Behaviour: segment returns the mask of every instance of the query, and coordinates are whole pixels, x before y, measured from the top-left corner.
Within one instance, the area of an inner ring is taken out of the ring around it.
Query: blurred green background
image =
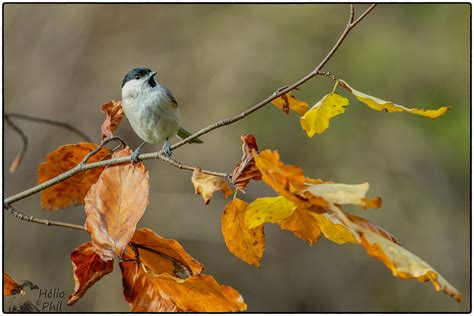
[[[371,220],[393,233],[407,249],[425,260],[464,294],[464,300],[459,304],[446,295],[435,292],[431,284],[394,278],[381,262],[370,258],[360,246],[333,244],[323,238],[312,247],[274,225],[266,225],[266,249],[260,270],[248,265],[228,253],[221,234],[220,220],[225,201],[219,192],[207,207],[194,193],[189,172],[178,170],[160,161],[147,160],[145,164],[151,175],[150,204],[138,227],[149,227],[164,237],[176,239],[221,283],[231,285],[243,295],[250,311],[289,312],[411,311],[422,312],[467,312],[470,305],[470,121],[470,4],[381,4],[352,32],[324,69],[345,80],[358,90],[410,107],[435,108],[444,105],[452,106],[446,116],[435,121],[418,116],[401,113],[388,114],[371,110],[341,90],[351,103],[345,114],[334,119],[326,132],[310,139],[300,127],[298,116],[293,113],[288,116],[271,105],[232,125],[204,135],[205,145],[187,145],[174,152],[174,159],[218,171],[230,171],[241,156],[241,133],[253,133],[261,149],[278,149],[284,163],[300,165],[307,176],[351,184],[368,181],[371,186],[369,196],[382,196],[384,203],[380,210],[345,209]],[[172,90],[180,104],[183,126],[194,131],[220,119],[239,113],[284,85],[293,83],[314,68],[336,41],[347,20],[348,4],[260,5],[187,5],[6,4],[4,8],[4,111],[22,113],[71,123],[98,141],[104,117],[98,107],[107,100],[120,99],[121,79],[132,67],[145,66],[158,71],[157,78]],[[88,236],[82,232],[21,222],[6,213],[4,220],[4,269],[18,280],[30,280],[43,288],[56,287],[72,294],[74,284],[69,254],[78,245],[88,240]],[[20,147],[19,138],[8,126],[4,127],[4,194],[8,196],[35,185],[38,166],[49,152],[61,145],[78,142],[77,136],[54,127],[22,121],[18,123],[29,137],[28,154],[15,175],[8,174],[8,168]],[[100,281],[73,307],[63,306],[63,311],[129,311],[122,295],[120,270],[116,264],[114,272]],[[83,224],[84,214],[82,206],[49,213],[41,210],[39,194],[15,204],[19,209],[34,216]],[[317,76],[294,94],[312,105],[333,88],[333,81]],[[261,183],[252,183],[243,198],[248,201],[275,193]],[[116,132],[135,148],[140,141],[125,121]],[[368,5],[356,5],[356,14],[360,14]],[[159,147],[149,145],[145,151],[155,151]]]

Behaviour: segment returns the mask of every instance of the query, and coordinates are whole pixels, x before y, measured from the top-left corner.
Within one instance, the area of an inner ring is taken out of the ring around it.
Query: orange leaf
[[[9,275],[5,272],[4,273],[4,281],[3,279],[4,285],[4,289],[3,296],[9,296],[19,294],[24,295],[25,293],[24,289]]]
[[[194,186],[196,194],[201,194],[205,204],[207,205],[210,201],[214,192],[220,190],[224,192],[224,197],[232,196],[233,192],[229,187],[224,178],[203,173],[198,171],[194,171],[191,180]]]
[[[140,260],[149,267],[156,273],[166,273],[179,278],[184,278],[201,273],[203,269],[203,265],[188,254],[176,240],[168,239],[161,237],[148,228],[143,228],[136,231],[131,240],[131,242],[136,246],[139,253]]]
[[[124,116],[123,107],[122,109],[121,101],[115,101],[113,100],[106,103],[101,106],[101,111],[105,113],[106,117],[101,127],[101,135],[102,139],[104,139],[113,136],[113,131],[118,127],[122,120]]]
[[[289,92],[271,101],[272,104],[281,109],[287,114],[288,114],[290,109],[296,112],[301,115],[305,114],[308,110],[308,106],[309,107],[307,103],[299,100],[290,93],[292,92]]]
[[[312,215],[307,211],[303,209],[297,208],[292,215],[279,224],[282,229],[285,229],[293,232],[297,237],[306,241],[311,245],[315,243],[319,238],[321,232],[319,228],[318,223]]]
[[[145,265],[132,261],[124,261],[120,263],[125,300],[130,304],[132,312],[176,312],[180,311],[189,312],[234,312],[246,310],[246,305],[238,292],[231,287],[218,284],[212,276],[206,275],[195,275],[184,280],[171,276],[167,273],[157,274],[150,270]]]
[[[97,181],[104,168],[94,168],[77,174],[65,180],[46,189],[41,192],[41,203],[43,208],[51,210],[68,207],[74,205],[84,203],[84,198],[92,185]],[[71,169],[80,163],[86,155],[98,147],[98,145],[90,143],[80,143],[78,144],[71,144],[58,147],[56,150],[48,154],[45,162],[41,163],[38,169],[38,183],[40,184],[61,174]],[[111,152],[107,149],[103,148],[87,162],[92,163],[103,159]]]
[[[148,203],[149,187],[149,175],[142,163],[135,164],[123,164],[110,166],[104,170],[96,184],[92,186],[85,199],[85,207],[86,217],[85,227],[91,235],[92,243],[96,252],[105,261],[115,258],[120,258],[125,248],[135,232],[136,225],[142,216]],[[126,148],[114,154],[114,158],[131,154],[131,150]]]
[[[74,293],[69,296],[68,305],[72,305],[80,299],[84,295],[87,290],[104,276],[113,271],[113,260],[104,261],[95,253],[91,242],[87,242],[76,248],[71,254],[71,259],[73,267],[75,286]]]
[[[242,158],[237,164],[233,171],[232,175],[231,180],[237,190],[243,191],[243,190],[248,184],[252,180],[261,180],[261,174],[257,167],[256,168],[253,152],[258,152],[258,148],[255,137],[249,134],[244,134],[240,137],[243,142],[242,149]]]
[[[236,198],[229,202],[224,209],[222,217],[222,232],[229,251],[242,260],[259,268],[261,258],[262,258],[265,246],[265,239],[263,225],[261,225],[252,229],[248,228],[245,222],[244,214],[248,203]]]

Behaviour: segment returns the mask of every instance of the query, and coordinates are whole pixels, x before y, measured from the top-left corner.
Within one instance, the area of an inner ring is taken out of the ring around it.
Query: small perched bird
[[[177,102],[169,89],[159,83],[155,78],[156,73],[147,68],[135,68],[126,74],[122,82],[122,105],[124,112],[136,134],[144,141],[133,153],[131,159],[134,164],[138,161],[138,156],[142,147],[147,143],[160,144],[164,142],[163,149],[164,153],[171,158],[171,152],[168,140],[175,135],[182,139],[186,138],[192,134],[180,127],[180,115]],[[201,139],[195,138],[189,143],[202,143]]]

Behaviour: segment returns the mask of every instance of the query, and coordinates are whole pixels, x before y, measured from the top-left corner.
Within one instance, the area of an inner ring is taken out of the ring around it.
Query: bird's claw
[[[131,163],[134,164],[135,164],[139,162],[139,158],[137,157],[140,155],[140,151],[138,147],[132,154],[131,157]]]
[[[163,146],[163,151],[165,155],[169,158],[171,158],[172,154],[172,152],[170,146],[167,141],[166,141]]]

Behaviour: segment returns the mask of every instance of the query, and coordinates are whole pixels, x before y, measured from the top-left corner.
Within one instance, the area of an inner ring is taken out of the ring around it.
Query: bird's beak
[[[149,76],[150,78],[155,76],[156,75],[156,71],[155,73],[154,71],[150,73]]]

